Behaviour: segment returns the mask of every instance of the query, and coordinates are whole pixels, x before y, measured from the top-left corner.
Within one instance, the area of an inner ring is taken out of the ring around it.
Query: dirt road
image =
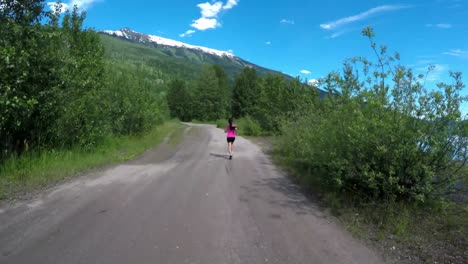
[[[295,185],[291,184],[256,145],[243,138],[236,139],[234,160],[227,160],[225,134],[214,126],[192,125],[185,130],[184,140],[176,147],[164,144],[156,149],[148,152],[137,160],[85,175],[45,192],[34,200],[0,207],[0,263],[48,263],[118,264],[123,263],[214,263],[289,263],[345,263],[349,264],[382,263],[381,259],[369,249],[354,239],[314,204],[303,196]]]

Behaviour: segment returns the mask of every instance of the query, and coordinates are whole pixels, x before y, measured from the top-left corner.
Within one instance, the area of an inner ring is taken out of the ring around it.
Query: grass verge
[[[288,170],[295,182],[303,186],[306,191],[314,194],[314,196],[319,197],[321,201],[349,232],[362,241],[375,248],[387,259],[388,263],[411,264],[447,263],[458,264],[466,263],[468,256],[468,206],[449,201],[441,201],[433,202],[424,206],[418,206],[407,204],[390,203],[386,204],[377,202],[364,205],[356,205],[353,201],[353,197],[328,192],[320,188],[320,184],[311,177],[303,177],[309,172],[302,172],[290,167],[286,164],[278,161],[281,158],[275,157],[275,162]]]
[[[378,205],[345,208],[341,207],[335,211],[339,219],[352,234],[364,241],[368,241],[393,263],[451,263],[458,264],[465,263],[468,258],[468,207],[450,202],[441,202],[422,208],[399,204],[395,204],[389,207]]]
[[[19,194],[25,194],[37,188],[43,187],[77,174],[84,171],[105,165],[133,159],[140,154],[160,143],[170,134],[169,142],[175,144],[180,141],[181,131],[181,124],[175,121],[171,121],[155,128],[144,135],[132,136],[110,137],[101,145],[92,151],[84,151],[77,147],[69,150],[51,150],[27,153],[18,157],[12,157],[4,161],[0,166],[0,200],[13,198]]]

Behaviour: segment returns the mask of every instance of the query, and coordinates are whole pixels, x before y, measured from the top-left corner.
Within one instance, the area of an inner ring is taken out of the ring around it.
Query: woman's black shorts
[[[227,140],[228,143],[234,143],[235,139],[234,137],[228,137]]]

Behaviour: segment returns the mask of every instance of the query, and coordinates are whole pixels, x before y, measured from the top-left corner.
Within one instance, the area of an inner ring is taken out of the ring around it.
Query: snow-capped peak
[[[131,40],[137,40],[140,42],[152,42],[161,45],[176,47],[197,50],[210,54],[216,55],[220,57],[227,57],[231,58],[236,57],[231,53],[226,51],[222,51],[204,47],[192,45],[185,43],[165,38],[153,35],[148,35],[136,32],[129,29],[125,28],[117,31],[108,30],[100,31],[109,35],[113,35]]]

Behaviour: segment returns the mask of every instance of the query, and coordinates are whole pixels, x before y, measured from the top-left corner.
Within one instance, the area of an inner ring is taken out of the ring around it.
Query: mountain
[[[115,31],[109,30],[98,31],[102,36],[102,41],[106,49],[108,57],[115,59],[122,59],[136,63],[143,63],[154,66],[173,76],[175,75],[184,78],[191,78],[196,76],[201,70],[203,65],[208,64],[219,64],[224,68],[231,80],[246,67],[254,67],[260,75],[273,74],[281,74],[289,79],[293,77],[257,65],[242,59],[227,51],[221,51],[205,47],[196,46],[169,39],[156,36],[139,33],[124,27],[123,29]],[[122,43],[123,40],[128,43]]]
[[[227,52],[199,46],[196,46],[173,40],[157,36],[144,34],[133,31],[127,28],[116,31],[106,30],[100,32],[102,33],[114,36],[135,42],[157,46],[159,45],[165,47],[173,47],[191,50],[205,53],[213,55],[220,57],[234,58],[235,56],[231,53]]]

